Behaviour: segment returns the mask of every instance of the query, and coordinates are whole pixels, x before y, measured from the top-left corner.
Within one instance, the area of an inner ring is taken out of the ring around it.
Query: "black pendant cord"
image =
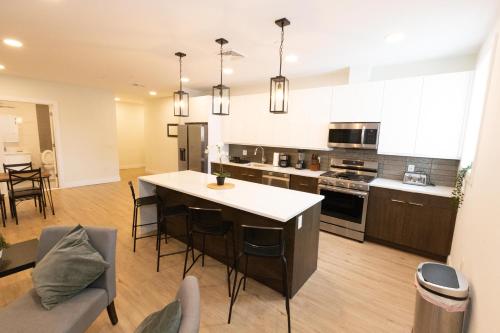
[[[223,45],[221,42],[220,49],[220,84],[222,88],[223,82]]]
[[[180,91],[182,91],[182,58],[180,55],[179,59],[180,67],[179,65],[180,71],[179,70],[180,79]]]
[[[282,29],[281,34],[281,40],[279,53],[280,57],[279,75],[280,77],[282,73],[282,60],[283,52],[284,34],[284,27],[282,24],[281,29]]]

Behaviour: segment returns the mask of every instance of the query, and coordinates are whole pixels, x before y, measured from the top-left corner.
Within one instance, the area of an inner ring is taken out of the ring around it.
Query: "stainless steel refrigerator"
[[[202,172],[206,173],[208,170],[207,155],[205,151],[207,147],[208,137],[208,124],[187,124],[187,125],[178,125],[178,167],[179,171],[190,170]]]

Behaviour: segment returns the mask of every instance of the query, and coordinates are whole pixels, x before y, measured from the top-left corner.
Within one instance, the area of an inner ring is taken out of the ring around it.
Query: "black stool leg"
[[[233,306],[236,300],[237,294],[236,286],[238,283],[237,276],[238,278],[238,268],[240,260],[240,259],[242,255],[241,254],[235,259],[235,263],[234,269],[235,273],[233,283],[233,289],[231,295],[230,307],[229,312],[228,320],[228,324],[230,324],[231,320]]]
[[[203,234],[202,239],[202,267],[204,267],[205,257],[205,234]]]
[[[188,236],[185,254],[184,268],[183,271],[183,279],[185,278],[187,271],[187,263],[190,250],[191,249],[192,251],[193,245],[193,236],[190,232],[188,235]],[[194,263],[194,257],[193,258],[193,265]],[[192,255],[194,256],[194,254]]]
[[[132,223],[132,235],[131,235],[133,238],[134,234],[135,225],[136,215],[136,208],[137,210],[135,203],[134,204],[133,216]]]
[[[224,235],[225,249],[225,259],[226,263],[227,279],[228,293],[228,297],[231,297],[230,275],[231,274],[229,265],[228,244],[228,240],[227,235],[228,234]]]
[[[247,274],[248,268],[248,264],[249,256],[247,255],[245,259],[245,263],[244,276],[243,288],[244,292],[246,290]]]
[[[282,262],[283,278],[283,282],[284,292],[286,300],[285,299],[286,305],[287,316],[288,326],[288,332],[290,333],[291,331],[290,309],[289,300],[288,278],[287,260],[283,255],[281,258]]]

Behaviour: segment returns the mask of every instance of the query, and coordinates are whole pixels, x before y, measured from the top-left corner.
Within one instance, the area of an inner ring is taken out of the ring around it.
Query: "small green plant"
[[[454,189],[452,193],[452,197],[453,201],[454,204],[457,209],[460,208],[463,202],[464,196],[463,188],[464,186],[464,181],[465,177],[470,169],[472,168],[472,165],[469,165],[469,166],[462,168],[458,171]]]
[[[3,236],[3,235],[0,234],[0,251],[9,247],[9,244],[8,244]]]
[[[230,177],[230,173],[226,172],[224,172],[222,160],[223,158],[224,157],[228,155],[222,150],[222,144],[218,144],[214,146],[217,150],[218,157],[219,161],[219,172],[214,172],[213,174],[218,177]],[[208,153],[208,149],[209,151],[208,147],[206,153]]]

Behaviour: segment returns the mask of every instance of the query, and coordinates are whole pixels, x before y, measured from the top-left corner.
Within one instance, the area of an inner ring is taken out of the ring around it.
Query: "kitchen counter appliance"
[[[320,229],[326,231],[363,242],[364,240],[365,223],[368,204],[369,188],[369,183],[377,177],[378,162],[354,160],[338,159],[332,158],[330,164],[330,171],[324,173],[319,177],[318,186],[318,193],[325,197],[322,203],[320,219]]]
[[[328,146],[335,148],[373,149],[377,149],[380,129],[380,123],[344,123],[337,122],[329,124]]]
[[[303,153],[298,153],[298,159],[295,165],[295,168],[298,169],[305,169],[305,154]]]
[[[280,167],[285,168],[290,166],[290,155],[284,154],[280,154],[279,159],[279,165]]]
[[[262,178],[262,184],[274,186],[284,188],[290,188],[290,175],[285,173],[276,172],[268,171],[263,171]]]

